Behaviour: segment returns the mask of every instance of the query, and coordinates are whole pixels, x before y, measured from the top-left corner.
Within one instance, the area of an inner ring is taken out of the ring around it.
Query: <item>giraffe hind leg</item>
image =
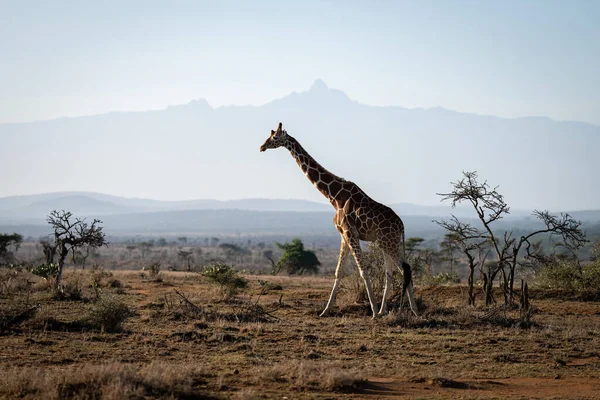
[[[383,292],[382,299],[381,307],[378,314],[381,316],[387,312],[387,301],[388,297],[393,276],[393,261],[391,257],[386,253],[385,254],[385,284]]]

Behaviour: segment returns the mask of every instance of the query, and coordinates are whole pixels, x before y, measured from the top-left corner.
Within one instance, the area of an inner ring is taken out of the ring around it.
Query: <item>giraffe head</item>
[[[280,122],[276,131],[272,130],[269,137],[260,148],[260,152],[264,151],[271,148],[276,148],[280,147],[284,145],[288,137],[287,133],[282,127],[282,123]]]

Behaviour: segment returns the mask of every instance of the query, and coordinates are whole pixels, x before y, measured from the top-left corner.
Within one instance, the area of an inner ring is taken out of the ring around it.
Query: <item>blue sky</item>
[[[328,85],[345,91],[351,98],[370,105],[398,105],[412,108],[439,106],[455,110],[508,117],[543,115],[559,120],[578,120],[600,125],[600,7],[599,1],[339,1],[56,1],[0,0],[0,122],[14,122],[102,113],[113,110],[141,110],[162,108],[204,97],[214,106],[234,104],[262,104],[295,91],[306,90],[316,78],[322,78]]]

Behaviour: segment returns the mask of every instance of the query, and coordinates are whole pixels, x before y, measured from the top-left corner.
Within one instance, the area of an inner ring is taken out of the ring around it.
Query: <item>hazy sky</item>
[[[205,97],[213,106],[232,104],[259,104],[308,88],[316,78],[321,78],[330,86],[344,90],[351,98],[370,105],[399,105],[407,107],[442,107],[467,112],[505,116],[545,115],[558,120],[577,120],[600,124],[600,1],[361,1],[57,1],[0,0],[0,122],[13,122],[100,113],[112,110],[147,110]]]

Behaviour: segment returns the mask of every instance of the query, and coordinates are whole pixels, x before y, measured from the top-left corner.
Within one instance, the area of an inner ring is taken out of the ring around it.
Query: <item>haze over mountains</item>
[[[116,113],[29,123],[0,125],[0,165],[4,172],[0,196],[74,190],[120,194],[130,197],[169,199],[293,198],[320,201],[324,200],[301,173],[287,152],[282,149],[259,153],[258,148],[278,121],[327,169],[358,184],[372,197],[384,203],[438,204],[436,193],[450,190],[450,182],[460,178],[462,170],[476,170],[493,185],[498,185],[513,209],[585,210],[599,208],[600,187],[595,184],[600,164],[596,156],[600,143],[600,127],[586,123],[554,121],[543,117],[509,119],[460,113],[443,109],[409,109],[398,107],[371,107],[352,100],[341,91],[329,88],[320,80],[307,91],[292,94],[259,107],[237,106],[212,108],[204,99],[158,111]]]

